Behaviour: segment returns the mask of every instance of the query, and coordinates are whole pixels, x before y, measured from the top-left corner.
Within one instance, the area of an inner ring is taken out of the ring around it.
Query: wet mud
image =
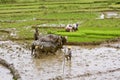
[[[0,59],[0,64],[4,66],[5,67],[11,71],[9,72],[13,75],[13,79],[18,80],[19,79],[20,80],[20,78],[21,78],[19,73],[18,72],[14,67],[13,64],[10,64],[5,60],[1,58]]]
[[[0,80],[13,80],[13,76],[10,72],[10,70],[6,68],[2,65],[0,63]]]
[[[120,78],[120,48],[118,48],[120,44],[120,42],[114,43],[108,43],[95,46],[75,46],[71,45],[72,49],[72,57],[71,61],[67,61],[64,57],[64,51],[63,49],[58,51],[56,54],[56,55],[51,54],[42,56],[40,59],[36,59],[31,56],[31,52],[29,48],[25,48],[27,44],[18,44],[17,42],[9,41],[0,41],[0,58],[4,59],[5,60],[10,64],[14,64],[13,65],[20,75],[21,79],[22,80],[119,80]],[[5,80],[12,80],[13,76],[7,68],[5,68],[1,63],[0,65],[0,75],[1,73],[0,79]],[[68,46],[63,46],[66,47]],[[4,77],[7,76],[9,77]]]

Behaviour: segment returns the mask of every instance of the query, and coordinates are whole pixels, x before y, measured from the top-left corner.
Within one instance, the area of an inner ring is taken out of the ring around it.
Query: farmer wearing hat
[[[65,57],[67,60],[71,60],[72,55],[71,50],[71,46],[68,46],[65,56]]]

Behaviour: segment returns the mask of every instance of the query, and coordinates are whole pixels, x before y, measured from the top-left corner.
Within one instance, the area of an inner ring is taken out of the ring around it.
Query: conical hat
[[[71,46],[68,46],[68,49],[71,49]]]

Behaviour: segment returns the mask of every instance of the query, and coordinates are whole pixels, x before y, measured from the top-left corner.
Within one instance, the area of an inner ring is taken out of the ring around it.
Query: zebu
[[[39,39],[35,41],[34,40],[32,44],[31,48],[32,46],[31,53],[31,54],[37,56],[38,58],[40,54],[45,53],[46,54],[51,53],[55,54],[55,52],[59,49],[61,49],[66,42],[67,40],[65,37],[53,34],[49,34],[42,37],[39,37]]]

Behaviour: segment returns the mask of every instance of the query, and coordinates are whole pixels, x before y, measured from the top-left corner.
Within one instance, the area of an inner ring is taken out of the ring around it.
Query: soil
[[[79,46],[67,45],[63,47],[71,46],[72,48],[72,59],[68,61],[64,58],[64,49],[61,50],[56,53],[56,55],[51,54],[42,56],[41,57],[40,59],[37,59],[31,56],[31,52],[29,48],[27,48],[25,47],[29,44],[24,43],[18,44],[17,42],[9,41],[0,41],[0,58],[4,59],[5,60],[11,64],[13,64],[13,65],[20,75],[21,76],[21,80],[119,80],[120,78],[120,42],[112,43],[108,43],[95,46],[90,46],[92,45],[86,46]],[[0,65],[0,73],[5,73],[0,76],[0,79],[5,80],[6,80],[6,78],[5,76],[9,76],[11,77],[7,77],[7,80],[11,80],[12,76],[13,77],[9,70],[6,73],[6,68],[3,67],[5,66]]]

